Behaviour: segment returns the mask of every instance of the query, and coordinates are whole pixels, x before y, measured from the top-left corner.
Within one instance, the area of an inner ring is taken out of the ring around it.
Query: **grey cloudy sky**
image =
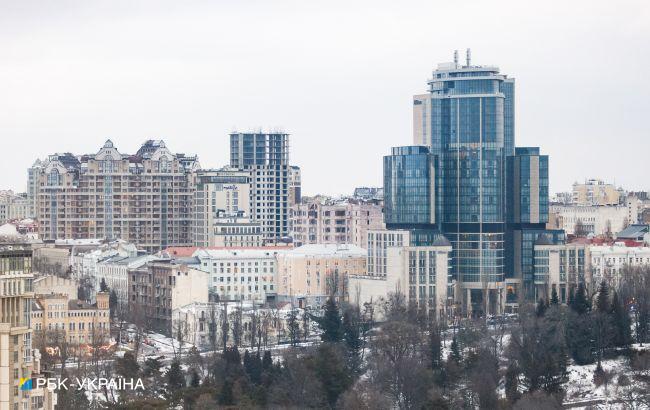
[[[0,1],[0,133],[2,156],[1,188],[25,189],[26,169],[36,158],[55,152],[93,153],[110,137],[121,152],[134,152],[146,138],[163,138],[174,152],[197,153],[204,168],[227,164],[229,131],[279,127],[292,134],[292,162],[303,168],[303,190],[307,193],[346,193],[358,185],[381,185],[381,158],[392,146],[412,143],[411,97],[426,90],[426,81],[436,63],[451,60],[453,50],[472,47],[473,63],[498,65],[504,73],[517,79],[516,133],[517,145],[539,145],[550,157],[551,191],[568,190],[573,181],[597,176],[632,189],[650,189],[650,1],[586,1],[326,1],[4,1]]]

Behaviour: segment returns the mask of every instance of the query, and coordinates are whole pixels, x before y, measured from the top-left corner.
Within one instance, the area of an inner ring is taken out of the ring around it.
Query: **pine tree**
[[[296,311],[292,308],[288,316],[287,321],[287,325],[289,334],[290,342],[292,346],[296,346],[300,338],[300,327],[297,316]]]
[[[263,355],[262,364],[262,369],[266,371],[268,371],[272,369],[273,363],[272,357],[270,351],[265,351]]]
[[[631,330],[631,319],[623,301],[621,301],[616,291],[613,292],[611,309],[615,335],[613,338],[613,344],[618,347],[628,347],[632,341]]]
[[[598,311],[604,313],[608,313],[611,306],[609,299],[609,291],[607,283],[603,280],[600,285],[597,296],[596,305]]]
[[[505,392],[507,400],[511,403],[515,402],[519,399],[520,395],[519,390],[519,377],[520,371],[515,363],[510,363],[506,371],[505,378]]]
[[[552,291],[550,302],[550,304],[556,306],[559,304],[559,300],[556,288],[557,287],[553,286]]]
[[[251,357],[248,350],[246,348],[243,358],[243,363],[244,369],[247,375],[250,377],[252,370]]]
[[[200,386],[200,377],[198,373],[195,369],[192,369],[191,374],[191,380],[190,385],[195,388]]]
[[[124,378],[131,378],[136,377],[140,370],[139,365],[132,352],[125,352],[124,356],[117,359],[115,365],[115,369],[116,373]]]
[[[570,286],[568,298],[567,303],[568,306],[571,307],[574,305],[575,299],[575,291],[574,286]]]
[[[431,327],[429,337],[429,351],[431,363],[431,368],[435,370],[440,368],[442,363],[442,352],[441,339],[440,328],[434,323]]]
[[[323,342],[330,342],[335,343],[340,342],[343,338],[343,331],[340,312],[338,306],[333,297],[330,297],[325,304],[323,317],[318,319],[318,324],[322,331],[321,338]]]
[[[105,278],[102,278],[100,284],[100,291],[103,292],[107,292],[109,288],[108,287],[105,281]]]
[[[178,359],[174,359],[171,364],[170,368],[166,375],[168,392],[170,395],[175,393],[179,389],[186,387],[185,377],[181,368]]]
[[[541,298],[540,298],[536,307],[536,313],[537,317],[543,317],[548,307],[545,301]]]
[[[573,303],[571,307],[575,312],[581,315],[586,314],[590,309],[590,304],[586,294],[586,290],[583,284],[580,283],[574,297]]]
[[[224,405],[226,406],[230,405],[234,405],[233,382],[229,379],[227,379],[222,386],[218,397],[218,401],[220,405]]]
[[[351,374],[356,377],[361,371],[361,350],[363,343],[360,337],[360,331],[358,317],[352,310],[346,310],[343,316],[344,339],[346,348],[346,365]]]
[[[458,364],[460,364],[462,360],[462,358],[458,343],[456,337],[454,336],[452,340],[451,347],[450,358]]]
[[[110,293],[109,297],[109,301],[110,317],[113,318],[116,316],[118,302],[118,298],[116,293],[115,290],[111,290]]]

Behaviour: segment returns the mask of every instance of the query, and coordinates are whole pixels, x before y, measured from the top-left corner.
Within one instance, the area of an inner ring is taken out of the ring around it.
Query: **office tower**
[[[289,185],[289,135],[285,133],[232,133],[230,139],[231,167],[251,171],[252,194],[251,209],[252,218],[262,223],[262,232],[267,240],[277,240],[288,235]]]
[[[235,168],[226,167],[216,170],[199,170],[192,174],[193,198],[193,211],[192,241],[195,246],[213,246],[215,235],[215,223],[224,217],[250,217],[252,209],[252,192],[251,188],[252,180],[251,171]]]
[[[506,271],[506,310],[510,311],[521,296],[528,300],[536,299],[534,291],[534,266],[535,260],[534,247],[540,240],[546,244],[558,245],[564,243],[565,239],[564,230],[547,230],[549,202],[548,187],[548,156],[539,154],[539,148],[533,147],[516,147],[514,155],[507,158],[506,176],[507,196]]]
[[[384,216],[387,229],[413,229],[417,227],[430,228],[436,223],[435,208],[435,159],[430,153],[428,148],[423,146],[392,147],[392,154],[384,157]]]
[[[0,409],[31,408],[30,401],[30,390],[21,389],[21,379],[32,377],[33,364],[32,349],[32,335],[30,327],[30,315],[33,296],[32,251],[29,245],[18,243],[5,242],[0,245]]]
[[[189,157],[182,154],[173,154],[162,141],[147,140],[135,154],[121,154],[109,139],[96,154],[83,155],[78,158],[69,153],[51,155],[44,163],[38,176],[37,203],[37,216],[39,220],[39,235],[45,240],[69,238],[80,239],[91,238],[122,239],[134,243],[151,253],[166,247],[191,245],[191,206],[192,200],[191,172],[199,168],[198,159],[194,156]]]
[[[453,62],[440,64],[428,82],[429,93],[414,97],[414,143],[429,146],[430,154],[434,159],[435,193],[435,220],[437,225],[453,245],[452,264],[453,277],[459,284],[463,294],[455,296],[462,302],[467,313],[496,312],[501,311],[505,273],[506,198],[506,158],[514,153],[514,81],[501,73],[497,67],[472,65],[468,49],[466,65],[461,65],[456,54]]]

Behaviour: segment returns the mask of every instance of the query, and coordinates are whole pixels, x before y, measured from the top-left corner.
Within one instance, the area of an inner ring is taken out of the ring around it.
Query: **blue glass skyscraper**
[[[453,245],[452,264],[453,275],[463,289],[463,305],[472,311],[497,311],[501,301],[505,270],[506,194],[505,175],[506,157],[514,154],[514,81],[499,73],[498,67],[471,65],[468,51],[467,64],[460,65],[456,56],[454,63],[440,64],[429,81],[429,94],[414,97],[414,140],[429,146],[432,155],[438,158],[437,167],[436,219],[439,227]]]

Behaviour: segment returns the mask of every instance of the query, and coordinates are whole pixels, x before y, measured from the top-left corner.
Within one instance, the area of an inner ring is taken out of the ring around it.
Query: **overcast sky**
[[[172,151],[198,155],[203,167],[219,167],[228,162],[228,133],[234,130],[281,128],[291,134],[291,161],[302,168],[303,193],[349,193],[356,186],[381,186],[382,158],[392,146],[412,144],[412,95],[422,93],[436,63],[452,60],[453,49],[471,48],[475,64],[493,64],[517,80],[516,117],[516,143],[520,146],[534,145],[550,156],[551,191],[568,190],[574,181],[596,176],[631,189],[650,189],[650,1],[625,1],[350,1],[158,1],[0,1],[0,135],[2,154],[1,188],[25,191],[27,166],[53,152],[95,153],[109,137],[121,152],[132,154],[145,139],[163,138]]]

